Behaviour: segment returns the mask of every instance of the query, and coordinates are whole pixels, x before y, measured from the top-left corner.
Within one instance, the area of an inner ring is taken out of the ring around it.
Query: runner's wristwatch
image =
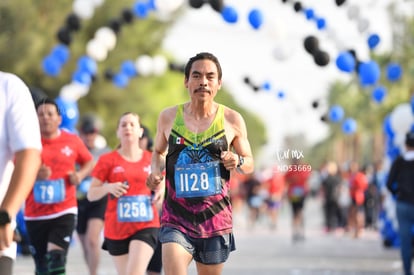
[[[240,168],[244,163],[244,157],[240,155],[238,155],[239,161],[237,165],[237,168]]]
[[[4,226],[10,223],[11,223],[11,218],[9,214],[6,210],[0,210],[0,226]]]

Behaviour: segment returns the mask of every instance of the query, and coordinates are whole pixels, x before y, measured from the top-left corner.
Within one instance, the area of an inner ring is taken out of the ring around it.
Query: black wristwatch
[[[9,214],[6,210],[0,210],[0,226],[4,226],[10,223],[11,223],[11,218]]]
[[[244,163],[244,157],[239,155],[238,154],[239,161],[237,165],[237,168],[240,168]]]

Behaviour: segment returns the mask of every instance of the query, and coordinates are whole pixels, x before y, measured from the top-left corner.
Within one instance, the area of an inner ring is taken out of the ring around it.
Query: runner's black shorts
[[[138,231],[130,237],[120,240],[116,240],[105,238],[103,244],[101,248],[108,251],[110,255],[115,256],[123,255],[129,253],[129,245],[131,241],[135,240],[139,240],[144,242],[151,246],[155,250],[157,245],[158,239],[159,228],[147,228]]]
[[[78,201],[78,215],[76,229],[77,233],[82,235],[86,233],[88,221],[93,218],[104,220],[105,213],[107,201],[107,195],[105,197],[97,201],[92,202],[85,198]]]

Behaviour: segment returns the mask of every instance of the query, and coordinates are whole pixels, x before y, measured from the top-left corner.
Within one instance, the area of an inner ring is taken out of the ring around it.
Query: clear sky
[[[283,144],[283,138],[290,134],[304,134],[308,142],[313,143],[324,137],[327,133],[326,123],[321,122],[320,117],[329,106],[322,106],[316,110],[311,105],[313,100],[325,97],[330,83],[338,79],[349,82],[351,75],[339,71],[335,64],[335,60],[339,52],[346,49],[355,49],[361,61],[368,60],[369,49],[366,41],[370,33],[380,34],[381,42],[375,51],[389,51],[391,43],[389,22],[386,7],[391,0],[349,0],[339,8],[333,0],[305,0],[301,1],[304,8],[312,8],[318,17],[326,18],[327,30],[318,30],[315,21],[307,20],[303,13],[294,12],[292,1],[283,4],[281,0],[224,0],[225,4],[234,7],[238,12],[239,18],[237,24],[229,24],[206,3],[201,9],[188,8],[183,17],[170,31],[164,42],[164,48],[173,53],[178,61],[184,63],[197,52],[208,51],[218,56],[223,68],[223,84],[229,88],[238,103],[259,115],[265,123],[268,131],[269,143],[264,149],[261,158],[266,159],[273,157]],[[330,53],[331,61],[328,66],[321,67],[316,65],[311,56],[304,50],[303,41],[309,35],[315,35],[319,40],[320,48]],[[259,9],[263,14],[263,25],[257,30],[252,28],[248,20],[248,13],[253,9]],[[266,82],[271,83],[271,90],[256,93],[242,81],[245,76],[249,77],[253,83],[260,85]],[[356,7],[359,11],[359,17],[350,18],[348,14]],[[358,26],[363,21],[368,22],[368,26],[363,32]],[[279,90],[286,94],[283,99],[277,97]],[[276,52],[283,53],[284,58],[277,58]],[[409,1],[393,0],[403,5]]]

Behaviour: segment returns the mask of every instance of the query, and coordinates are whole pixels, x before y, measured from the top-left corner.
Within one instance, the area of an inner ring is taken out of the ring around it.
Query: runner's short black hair
[[[36,112],[40,106],[46,104],[50,104],[55,106],[57,111],[58,115],[62,115],[60,114],[62,113],[58,105],[55,100],[54,100],[50,98],[47,97],[37,102],[36,107]]]
[[[207,59],[215,63],[215,64],[217,68],[218,75],[218,79],[221,80],[222,78],[222,69],[217,57],[212,54],[208,52],[201,52],[190,58],[186,65],[184,71],[185,77],[187,80],[190,76],[191,67],[195,61]]]

